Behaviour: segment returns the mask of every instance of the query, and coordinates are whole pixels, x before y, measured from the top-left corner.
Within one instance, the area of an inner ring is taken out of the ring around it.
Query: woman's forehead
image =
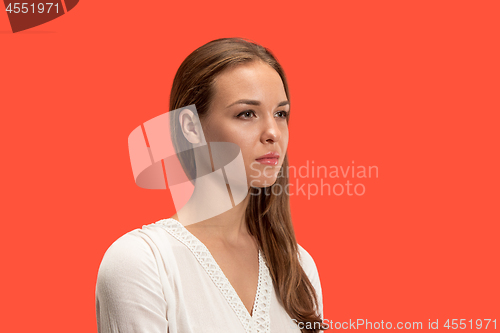
[[[279,74],[270,66],[262,62],[252,62],[233,67],[219,74],[214,83],[214,103],[227,107],[237,101],[242,99],[259,101],[262,103],[279,103],[287,99],[283,83]]]

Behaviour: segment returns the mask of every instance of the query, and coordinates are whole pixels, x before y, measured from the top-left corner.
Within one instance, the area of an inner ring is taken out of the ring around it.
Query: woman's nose
[[[268,142],[271,143],[278,142],[281,136],[281,132],[278,126],[276,119],[272,116],[267,116],[264,120],[263,125],[262,142],[264,143]]]

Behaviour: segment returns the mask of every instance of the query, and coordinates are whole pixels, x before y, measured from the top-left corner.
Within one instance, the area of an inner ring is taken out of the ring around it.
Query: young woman
[[[287,160],[288,126],[290,118],[290,98],[284,71],[268,49],[237,37],[211,41],[197,49],[184,60],[175,76],[170,98],[170,110],[180,111],[170,113],[170,127],[173,143],[182,168],[195,187],[189,200],[174,216],[129,232],[114,242],[106,252],[99,268],[96,290],[96,313],[99,332],[168,332],[172,333],[211,332],[318,332],[323,315],[321,285],[315,264],[311,256],[296,242],[289,208]],[[215,147],[211,142],[223,142],[235,144],[239,149],[246,180],[244,199],[234,200],[237,190],[229,184],[230,172],[224,173],[225,182],[222,187],[213,182],[201,181],[207,168],[214,171],[214,160],[206,157],[204,146],[212,154]],[[232,205],[228,210],[217,203],[228,190]]]

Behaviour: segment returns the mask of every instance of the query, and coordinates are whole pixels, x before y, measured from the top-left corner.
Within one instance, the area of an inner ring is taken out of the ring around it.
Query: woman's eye
[[[277,117],[283,118],[287,118],[288,114],[288,112],[286,111],[278,111],[277,114],[281,114],[281,115]]]
[[[253,114],[255,115],[254,111],[250,110],[248,111],[244,111],[238,114],[237,117],[238,118],[247,119],[251,117],[249,116]]]

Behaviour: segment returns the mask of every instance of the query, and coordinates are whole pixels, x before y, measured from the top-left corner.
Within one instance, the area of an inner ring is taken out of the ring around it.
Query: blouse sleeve
[[[167,306],[161,284],[157,265],[154,254],[149,244],[137,233],[131,232],[122,236],[109,247],[103,258],[99,268],[96,286],[96,312],[98,332],[103,333],[119,332],[124,333],[133,332],[156,333],[166,333],[168,329],[168,322],[166,318]]]
[[[323,302],[321,285],[317,268],[315,263],[312,257],[302,246],[298,245],[299,252],[299,256],[301,263],[302,267],[304,270],[314,288],[315,289],[318,301],[318,313],[323,320]]]

